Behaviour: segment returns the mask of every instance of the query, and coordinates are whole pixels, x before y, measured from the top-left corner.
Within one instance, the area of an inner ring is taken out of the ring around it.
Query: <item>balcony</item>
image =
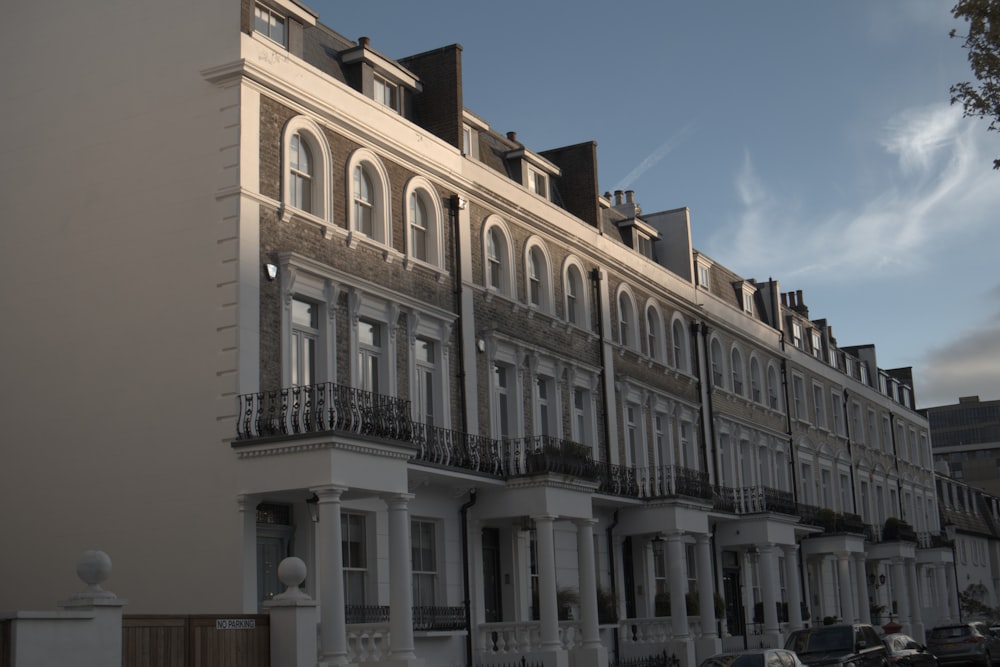
[[[680,466],[657,466],[636,468],[601,462],[596,464],[598,471],[599,491],[607,494],[646,499],[659,498],[686,497],[707,500],[712,499],[712,490],[707,473]]]
[[[412,609],[413,631],[453,631],[466,629],[465,606],[414,606]],[[388,626],[390,619],[390,607],[386,605],[349,605],[345,607],[346,624],[353,625]]]
[[[808,505],[799,505],[799,514],[802,523],[823,528],[824,532],[828,534],[847,534],[868,535],[867,527],[859,515],[847,513],[840,513],[828,508],[819,508]]]
[[[791,515],[798,515],[798,510],[792,492],[761,486],[737,488],[718,485],[714,487],[712,491],[713,509],[739,514],[772,513],[781,513]]]
[[[537,436],[514,439],[496,439],[411,421],[409,401],[333,383],[286,388],[242,395],[238,398],[237,443],[331,433],[364,436],[412,444],[417,448],[413,460],[429,465],[478,473],[503,479],[552,473],[564,474],[595,481],[600,477],[589,447],[549,436]]]
[[[349,433],[400,441],[411,441],[410,401],[332,383],[322,383],[314,385],[287,388],[242,395],[239,398],[239,414],[237,426],[237,440],[242,441],[267,438],[333,432]]]

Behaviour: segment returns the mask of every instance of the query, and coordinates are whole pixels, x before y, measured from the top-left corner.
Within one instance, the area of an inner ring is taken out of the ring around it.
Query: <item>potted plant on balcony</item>
[[[916,535],[912,527],[903,520],[896,517],[887,518],[883,527],[883,540],[890,541],[916,541]]]

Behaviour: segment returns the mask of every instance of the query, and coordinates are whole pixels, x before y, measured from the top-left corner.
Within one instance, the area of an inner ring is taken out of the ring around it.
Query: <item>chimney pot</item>
[[[366,48],[369,46],[370,42],[370,38],[366,36],[361,36],[358,40],[359,45]]]
[[[781,303],[783,307],[788,307],[788,304],[787,293],[781,293]]]
[[[799,306],[804,306],[803,291],[801,290],[797,290],[796,293],[797,302]]]
[[[634,202],[634,190],[626,190],[625,193],[626,203],[631,204],[635,203]]]
[[[517,135],[515,131],[508,131],[506,136],[509,140],[517,142]]]
[[[621,190],[614,190],[615,205],[621,205],[622,203],[623,191]]]

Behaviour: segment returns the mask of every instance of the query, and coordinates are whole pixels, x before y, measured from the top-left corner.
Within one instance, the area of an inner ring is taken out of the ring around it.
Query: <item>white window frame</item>
[[[730,357],[732,388],[732,392],[740,397],[745,395],[745,371],[743,363],[743,356],[738,347],[734,346],[731,350]]]
[[[287,50],[288,46],[288,18],[264,4],[258,2],[254,4],[254,33],[259,35]],[[273,31],[276,24],[280,26],[280,35],[276,38]],[[262,14],[265,19],[266,30],[261,30]]]
[[[284,218],[286,208],[298,215],[317,221],[327,227],[332,227],[330,200],[331,190],[331,152],[322,129],[316,122],[303,116],[296,116],[287,121],[283,129],[282,144],[282,198],[283,208],[280,214]],[[309,150],[311,157],[310,189],[308,202],[299,202],[293,196],[295,189],[293,185],[298,173],[292,168],[293,158],[292,151],[293,137],[297,137],[300,144]],[[329,236],[329,229],[325,233]]]
[[[305,301],[316,305],[318,318],[316,331],[304,332],[316,336],[316,356],[312,384],[332,381],[336,377],[335,366],[335,336],[336,328],[332,323],[338,308],[336,290],[325,277],[315,274],[292,257],[282,257],[279,270],[282,294],[287,296],[283,300],[281,337],[282,387],[292,386],[296,376],[292,369],[293,348],[297,340],[297,327],[293,322],[294,300]]]
[[[413,579],[413,595],[412,602],[414,607],[431,607],[438,606],[441,586],[440,565],[440,558],[441,550],[439,544],[440,522],[435,520],[413,517],[411,521],[411,555],[417,557],[418,563],[411,556],[411,575]],[[422,553],[430,548],[430,563],[425,562]],[[429,594],[430,600],[424,599],[425,594]],[[429,540],[429,546],[425,544],[425,540]],[[429,529],[430,536],[426,535]],[[429,581],[429,586],[425,583]]]
[[[365,512],[352,511],[346,509],[341,512],[342,538],[342,543],[356,541],[351,539],[353,518],[357,518],[360,522],[360,539],[356,540],[362,551],[360,562],[354,562],[351,557],[351,549],[346,550],[347,556],[343,562],[343,569],[345,605],[367,605],[371,591],[371,559],[372,551],[369,542],[371,531],[369,527],[371,515]],[[352,599],[351,593],[353,589],[347,582],[352,575],[360,578],[362,600]]]
[[[645,323],[646,329],[647,351],[648,356],[653,360],[660,362],[664,362],[664,350],[663,319],[657,304],[652,301],[648,301],[645,310]]]
[[[764,404],[764,389],[763,376],[761,370],[759,358],[751,352],[749,366],[750,370],[749,374],[750,386],[750,397],[753,402],[760,404]]]
[[[443,224],[445,214],[440,197],[436,196],[436,191],[431,183],[422,177],[413,177],[408,182],[404,191],[407,233],[406,238],[406,255],[408,268],[412,262],[443,270]],[[423,226],[424,236],[424,256],[414,248],[413,235],[417,222],[414,216],[414,201],[419,201],[423,206],[426,219]]]
[[[484,224],[482,241],[483,255],[483,285],[489,292],[511,298],[513,293],[514,274],[512,237],[505,222],[497,216],[490,216]],[[499,242],[492,245],[496,252],[495,258],[491,254],[491,237]]]
[[[392,243],[391,226],[389,222],[391,218],[390,188],[388,174],[381,160],[371,150],[360,148],[352,153],[347,163],[345,191],[349,198],[348,214],[349,218],[349,243],[353,248],[359,240],[391,247]],[[367,177],[371,191],[367,200],[362,198],[355,188],[357,172],[360,168],[362,175]],[[371,224],[371,235],[360,229],[359,210],[370,206]]]
[[[563,273],[565,318],[568,323],[579,328],[590,330],[589,292],[587,288],[586,273],[582,266],[576,258],[570,257],[564,262]],[[574,285],[574,276],[578,284]]]
[[[400,112],[401,108],[402,89],[399,85],[378,74],[373,74],[373,99],[380,104],[398,113]]]
[[[640,350],[638,334],[638,321],[636,305],[636,300],[627,286],[623,285],[617,290],[616,303],[618,319],[618,330],[619,344],[624,348],[628,348],[636,351]]]
[[[794,418],[798,421],[808,423],[809,419],[805,391],[805,380],[803,376],[797,373],[792,373],[792,391],[793,413]]]
[[[719,338],[712,336],[709,346],[710,368],[712,376],[712,387],[715,388],[725,389],[726,368],[722,350],[722,345]]]
[[[551,275],[551,261],[546,247],[538,237],[533,237],[525,244],[525,303],[530,307],[547,314],[552,312],[553,295]]]
[[[671,334],[674,366],[677,370],[690,376],[692,367],[689,352],[689,344],[687,333],[687,323],[681,316],[677,315],[671,320]]]

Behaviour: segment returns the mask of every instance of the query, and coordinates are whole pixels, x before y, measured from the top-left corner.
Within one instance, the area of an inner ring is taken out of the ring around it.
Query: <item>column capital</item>
[[[708,543],[711,537],[707,534],[700,533],[695,535],[695,539],[697,544],[701,544]]]
[[[535,515],[530,515],[531,519],[536,522],[553,522],[559,518],[558,515],[548,514],[539,514]]]
[[[397,494],[392,494],[382,497],[388,508],[403,508],[407,507],[409,502],[416,496],[410,493],[395,493]]]
[[[798,553],[800,549],[800,545],[796,544],[786,544],[781,546],[782,551],[788,556],[793,556]]]
[[[598,520],[594,518],[582,518],[580,519],[575,519],[574,522],[578,527],[587,526],[594,526],[598,524]]]
[[[317,496],[319,503],[330,502],[335,502],[339,501],[342,494],[349,489],[346,487],[335,485],[322,485],[324,486],[314,487],[308,489]]]

